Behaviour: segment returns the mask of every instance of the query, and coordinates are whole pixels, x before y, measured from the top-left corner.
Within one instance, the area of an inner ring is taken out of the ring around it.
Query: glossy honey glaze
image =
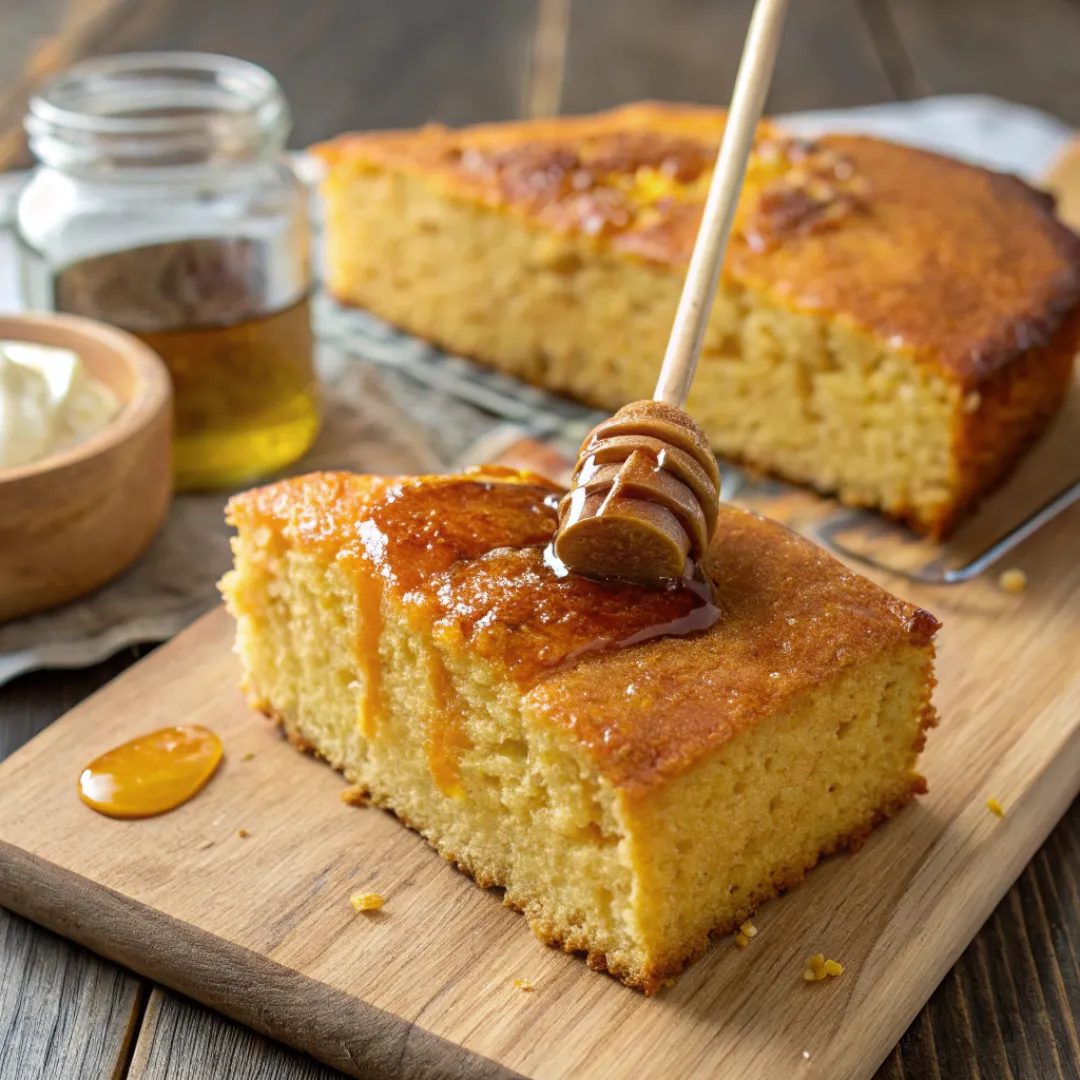
[[[708,628],[718,616],[709,584],[693,575],[660,589],[589,580],[567,572],[553,555],[551,542],[557,523],[560,492],[541,483],[507,483],[494,479],[411,483],[392,488],[372,509],[371,519],[379,533],[369,529],[358,595],[371,595],[370,570],[376,568],[403,597],[416,626],[434,626],[435,647],[427,649],[427,670],[434,705],[427,720],[426,753],[434,784],[446,797],[461,798],[460,761],[471,745],[464,726],[464,706],[456,693],[442,650],[466,646],[472,655],[505,663],[522,681],[533,681],[549,669],[572,661],[585,653],[634,644],[659,635],[685,634]],[[376,671],[378,636],[367,632],[358,652],[361,670]],[[381,704],[373,693],[363,713],[368,731]]]
[[[470,745],[464,722],[467,710],[454,685],[453,658],[463,654],[495,664],[526,689],[591,652],[634,645],[658,636],[688,635],[708,629],[720,617],[709,582],[698,572],[660,589],[580,577],[562,569],[549,552],[563,490],[535,475],[487,466],[462,476],[385,480],[328,473],[306,479],[305,499],[295,500],[292,484],[275,485],[250,494],[232,513],[267,521],[288,516],[281,533],[292,544],[315,551],[349,570],[354,577],[360,629],[355,647],[360,688],[358,726],[364,737],[374,737],[385,714],[381,683],[383,632],[390,604],[404,610],[426,669],[431,715],[415,717],[424,726],[429,765],[435,785],[448,797],[461,797],[460,760]]]
[[[192,798],[207,784],[219,765],[223,755],[222,743],[213,732],[198,725],[166,728],[135,738],[108,751],[88,764],[79,777],[79,794],[84,803],[106,816],[128,819],[154,816],[174,809]]]
[[[365,569],[376,571],[412,612],[415,625],[434,625],[434,638],[452,648],[467,648],[471,655],[504,663],[522,684],[534,682],[544,671],[598,649],[634,644],[654,636],[687,634],[705,629],[720,617],[707,582],[689,577],[656,589],[621,582],[593,580],[559,571],[544,554],[557,526],[561,489],[543,483],[501,482],[488,469],[476,477],[433,478],[397,484],[371,505],[364,540]]]

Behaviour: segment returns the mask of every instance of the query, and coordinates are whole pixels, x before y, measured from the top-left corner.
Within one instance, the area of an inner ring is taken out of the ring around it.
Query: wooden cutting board
[[[860,853],[830,858],[784,898],[765,904],[754,920],[761,933],[743,950],[727,939],[651,1000],[586,967],[581,959],[545,948],[494,891],[481,891],[385,812],[348,807],[339,798],[345,782],[326,766],[299,754],[240,699],[229,617],[217,610],[68,714],[0,766],[0,903],[127,966],[359,1077],[441,1076],[634,1077],[651,1076],[743,1077],[869,1077],[1080,789],[1080,504],[1031,539],[1010,561],[1027,569],[1029,588],[1020,597],[1004,594],[993,575],[965,586],[919,588],[879,575],[881,583],[941,616],[937,702],[942,719],[922,759],[931,792],[875,833]],[[105,749],[151,729],[176,723],[203,723],[220,734],[228,755],[219,774],[199,797],[170,815],[139,822],[105,820],[78,801],[75,781],[83,764]],[[819,950],[846,965],[843,977],[809,985],[800,977],[806,958]],[[387,906],[375,914],[355,914],[348,897],[357,890],[383,893]],[[1076,393],[1056,435],[1076,447],[1080,397]],[[1001,820],[987,809],[991,796],[1006,808]]]

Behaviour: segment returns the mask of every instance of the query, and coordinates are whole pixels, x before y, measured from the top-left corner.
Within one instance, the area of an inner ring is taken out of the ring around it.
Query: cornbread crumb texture
[[[533,992],[536,988],[534,983],[528,979],[515,979],[513,985],[517,988],[525,992]]]
[[[353,908],[358,912],[372,911],[382,908],[385,902],[384,898],[380,894],[372,892],[358,892],[351,895],[350,902]]]
[[[659,638],[621,648],[609,647],[670,614],[678,596],[631,596],[590,583],[558,583],[538,555],[554,528],[557,494],[522,477],[481,475],[389,481],[333,474],[290,480],[232,500],[237,569],[223,583],[252,700],[337,767],[377,805],[391,809],[482,885],[501,885],[541,939],[588,955],[589,963],[651,993],[706,947],[711,934],[733,933],[762,901],[798,881],[819,856],[861,836],[924,788],[914,764],[934,714],[930,704],[933,616],[892,598],[782,527],[732,507],[722,507],[719,535],[707,561],[724,615],[709,631],[685,639]]]
[[[769,123],[761,128],[689,407],[719,453],[834,493],[851,505],[877,507],[935,536],[946,532],[978,494],[1001,478],[1053,415],[1065,395],[1080,334],[1080,242],[1056,221],[1047,200],[1019,181],[916,150],[859,137],[835,136],[810,144],[785,138]],[[319,149],[331,164],[326,184],[330,289],[340,300],[365,307],[419,335],[533,382],[611,410],[651,395],[725,118],[715,110],[646,105],[595,116],[476,128],[347,136]]]
[[[247,839],[250,835],[246,829],[240,828],[237,833],[238,838],[243,839]]]
[[[1004,809],[1000,803],[996,798],[991,797],[987,801],[987,808],[997,817],[1002,818],[1005,813]]]
[[[844,973],[843,965],[832,959],[826,959],[823,953],[818,953],[809,958],[804,966],[803,973],[803,979],[808,982],[820,981],[832,977],[838,977]]]
[[[1027,574],[1020,568],[1010,568],[1001,573],[998,580],[999,585],[1004,592],[1015,595],[1019,595],[1025,591],[1027,584]]]

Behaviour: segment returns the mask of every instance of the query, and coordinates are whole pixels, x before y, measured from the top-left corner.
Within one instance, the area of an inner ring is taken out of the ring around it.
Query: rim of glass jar
[[[42,164],[67,171],[169,170],[254,160],[283,149],[291,126],[291,115],[279,85],[270,73],[253,63],[224,55],[193,52],[145,52],[105,56],[77,63],[43,86],[30,100],[25,126],[31,150]]]

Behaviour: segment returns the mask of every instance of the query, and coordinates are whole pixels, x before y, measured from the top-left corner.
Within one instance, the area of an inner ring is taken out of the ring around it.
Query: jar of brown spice
[[[167,364],[175,387],[175,476],[180,489],[233,486],[266,476],[299,457],[313,441],[319,425],[309,306],[311,282],[307,195],[283,153],[291,122],[287,104],[275,80],[260,67],[233,58],[197,53],[149,53],[103,57],[76,65],[44,87],[31,101],[26,126],[39,165],[19,197],[15,226],[21,251],[24,299],[30,307],[83,314],[130,330],[151,346]]]

